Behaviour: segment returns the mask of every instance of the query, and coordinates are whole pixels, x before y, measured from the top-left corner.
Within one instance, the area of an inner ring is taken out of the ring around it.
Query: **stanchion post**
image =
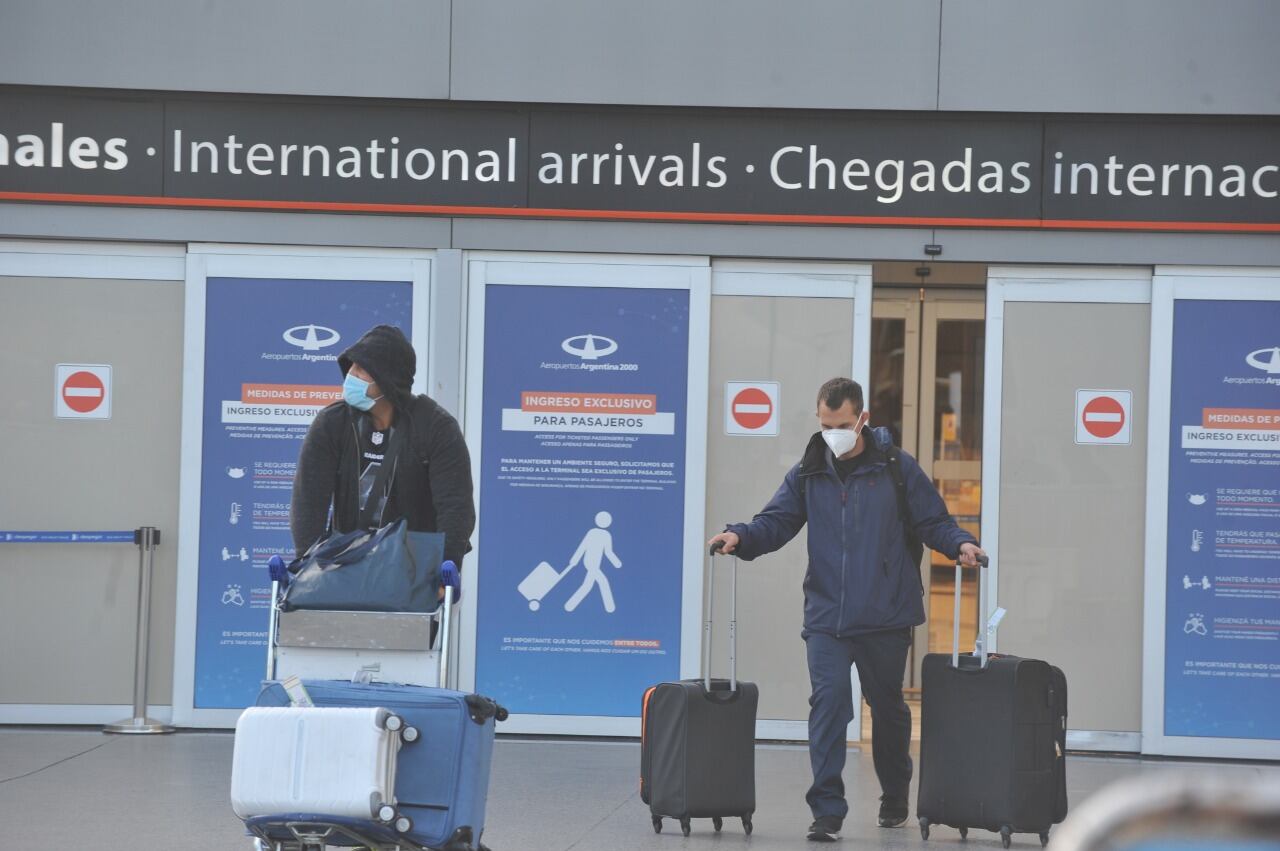
[[[105,733],[141,734],[173,733],[173,727],[148,718],[146,714],[149,654],[149,629],[152,575],[154,571],[154,555],[160,539],[160,530],[153,527],[143,527],[135,530],[135,542],[139,548],[139,585],[135,656],[134,697],[132,718],[107,725],[103,728]]]

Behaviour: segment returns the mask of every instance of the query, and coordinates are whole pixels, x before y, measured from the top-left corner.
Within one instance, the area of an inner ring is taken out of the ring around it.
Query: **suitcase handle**
[[[978,557],[979,569],[979,586],[980,604],[974,653],[979,659],[979,668],[985,668],[987,664],[987,654],[985,633],[987,602],[987,573],[989,565],[989,558],[983,555]],[[959,655],[962,585],[962,563],[957,559],[955,567],[955,594],[953,628],[953,641],[952,668],[961,668]]]
[[[711,662],[712,629],[714,617],[714,592],[715,578],[714,557],[723,551],[724,541],[717,541],[709,548],[706,617],[704,621],[703,676],[704,693],[711,694],[711,678],[710,674]],[[736,695],[737,691],[736,664],[736,595],[738,560],[735,555],[733,562],[731,601],[731,612],[729,628],[730,693]]]

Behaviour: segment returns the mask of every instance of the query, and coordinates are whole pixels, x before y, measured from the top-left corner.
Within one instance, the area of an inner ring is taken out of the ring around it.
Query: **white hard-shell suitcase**
[[[231,792],[233,810],[240,818],[287,813],[318,813],[355,818],[392,820],[394,815],[397,756],[402,743],[417,740],[417,731],[406,727],[398,716],[384,708],[253,707],[245,710],[237,723],[234,744]]]
[[[529,602],[529,608],[535,611],[540,607],[542,598],[546,596],[558,583],[568,571],[561,572],[557,571],[548,563],[544,561],[539,563],[531,573],[518,585],[517,589]]]

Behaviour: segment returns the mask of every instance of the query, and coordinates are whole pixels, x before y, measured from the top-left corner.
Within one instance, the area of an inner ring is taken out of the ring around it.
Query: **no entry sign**
[[[1132,392],[1125,390],[1077,390],[1075,412],[1076,410],[1075,440],[1076,444],[1096,444],[1127,445],[1131,444]]]
[[[780,393],[780,384],[776,382],[760,381],[726,382],[725,401],[725,433],[731,435],[760,436],[776,436],[778,432],[778,404]]]
[[[69,364],[57,364],[55,371],[55,417],[66,419],[111,419],[111,365]]]

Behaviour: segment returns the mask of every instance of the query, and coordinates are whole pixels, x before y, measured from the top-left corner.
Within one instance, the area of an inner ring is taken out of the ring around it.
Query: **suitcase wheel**
[[[394,807],[389,804],[384,804],[378,808],[377,817],[382,822],[389,824],[396,818],[397,813]]]
[[[746,835],[750,836],[753,831],[753,822],[751,816],[744,816],[742,819],[743,828]]]
[[[385,729],[391,732],[395,732],[399,731],[403,728],[404,724],[403,720],[398,715],[389,715],[385,720]]]
[[[657,816],[652,816],[652,825],[655,833],[660,834],[662,830],[663,822],[662,818]]]
[[[688,818],[684,818],[680,820],[682,833],[686,838],[691,834],[691,820]]]
[[[959,832],[962,840],[966,840],[968,835],[968,827],[960,827]]]
[[[1042,847],[1047,846],[1050,838],[1049,832],[1043,832],[1039,834]]]
[[[922,838],[926,842],[930,836],[930,823],[928,819],[922,816],[919,820],[919,825]]]
[[[400,815],[395,820],[393,826],[397,833],[406,834],[412,831],[413,827],[413,822],[408,816]]]
[[[720,832],[723,827],[723,819],[718,816],[712,818],[713,827],[716,832]]]
[[[402,740],[406,743],[411,743],[417,741],[420,735],[419,731],[416,727],[410,726],[406,726],[402,734]]]
[[[1001,840],[1003,848],[1007,849],[1011,846],[1012,830],[1010,826],[1006,825],[1000,829]]]

